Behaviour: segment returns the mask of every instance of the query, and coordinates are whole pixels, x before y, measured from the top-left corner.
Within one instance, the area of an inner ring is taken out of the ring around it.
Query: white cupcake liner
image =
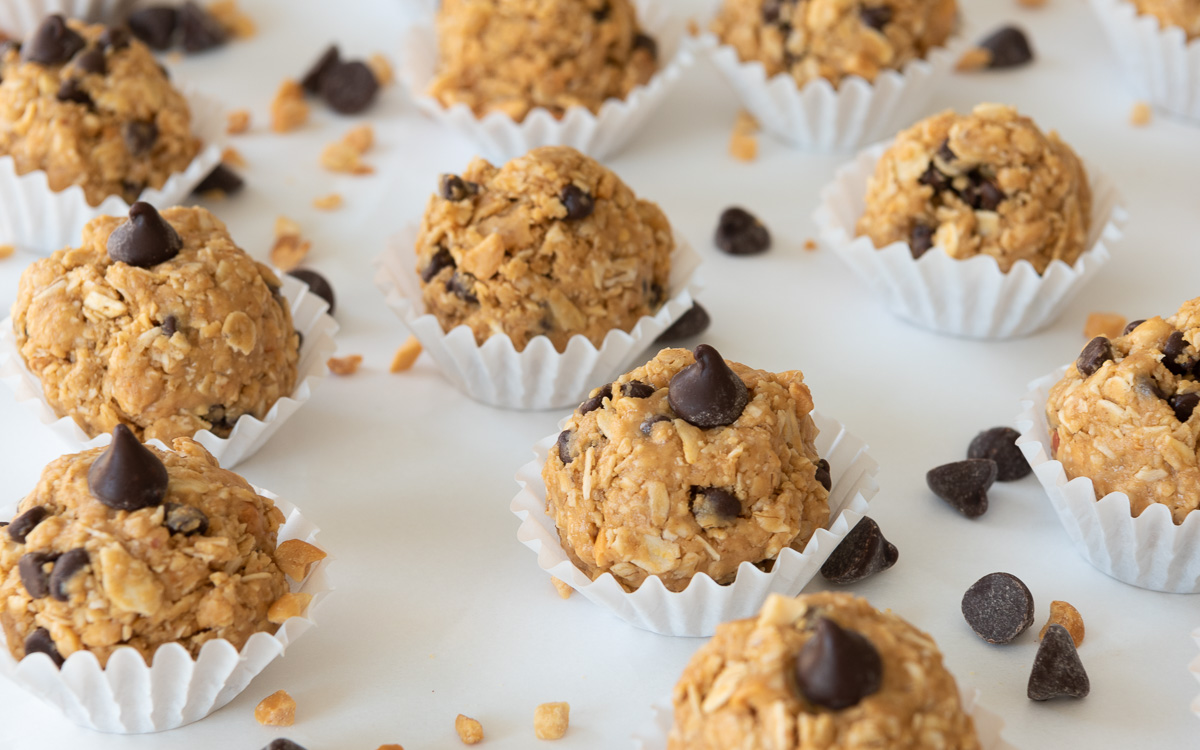
[[[303,335],[296,385],[291,395],[278,400],[262,420],[250,415],[240,416],[228,438],[222,438],[206,429],[193,435],[225,468],[232,468],[252,455],[263,446],[285,421],[309,399],[320,380],[328,374],[327,361],[336,349],[333,337],[339,327],[326,312],[328,305],[324,300],[309,291],[307,285],[294,277],[283,275],[282,293],[290,304],[295,328]],[[76,451],[107,444],[109,436],[104,434],[91,439],[70,417],[59,417],[46,398],[40,381],[27,367],[18,349],[11,316],[0,322],[0,379],[11,389],[18,400],[34,411],[39,419]]]
[[[933,95],[951,75],[957,58],[966,45],[960,35],[952,37],[946,46],[931,49],[925,60],[912,60],[900,70],[885,70],[871,83],[858,76],[848,76],[835,87],[826,79],[816,79],[801,87],[789,73],[781,73],[769,78],[762,63],[757,61],[743,62],[734,46],[722,44],[716,35],[710,32],[701,37],[701,45],[710,52],[711,59],[738,94],[745,107],[756,119],[763,130],[802,150],[828,152],[852,150],[887,137],[922,116]]]
[[[46,655],[32,654],[18,662],[11,655],[0,630],[0,673],[44,702],[60,710],[73,724],[107,733],[133,734],[164,731],[198,721],[226,705],[246,688],[248,684],[297,639],[315,625],[313,614],[333,589],[327,573],[330,556],[315,564],[304,582],[289,582],[293,591],[314,595],[304,617],[288,618],[274,634],[254,633],[239,652],[226,640],[214,640],[202,646],[199,657],[193,658],[184,647],[176,643],[160,646],[155,652],[150,667],[133,648],[120,648],[112,654],[103,669],[94,655],[83,650],[70,655],[59,670]],[[319,530],[292,505],[255,486],[255,492],[274,501],[287,520],[278,533],[278,540],[300,539],[315,544]],[[17,506],[11,505],[2,512],[10,518]]]
[[[1198,680],[1200,680],[1200,656],[1198,656],[1189,663],[1189,672]],[[1198,716],[1200,716],[1200,696],[1197,696],[1192,702],[1189,709]],[[1196,645],[1200,648],[1200,628],[1192,631],[1191,636]]]
[[[914,261],[908,243],[898,241],[878,250],[868,236],[856,236],[856,223],[864,211],[868,181],[890,142],[871,146],[838,171],[832,183],[822,190],[821,203],[814,217],[823,242],[836,249],[838,256],[872,288],[887,309],[893,314],[917,326],[940,334],[981,339],[1004,339],[1025,336],[1053,322],[1079,291],[1110,258],[1110,247],[1124,236],[1119,227],[1127,219],[1114,183],[1090,164],[1085,165],[1092,192],[1092,217],[1085,251],[1072,266],[1055,259],[1041,276],[1028,261],[1019,261],[1005,274],[992,256],[981,255],[961,260],[950,257],[937,245]]]
[[[527,410],[574,407],[594,388],[629,368],[655,339],[694,305],[693,297],[700,287],[694,276],[701,259],[682,236],[676,234],[667,299],[655,315],[641,317],[630,332],[611,329],[598,349],[586,338],[578,334],[569,339],[565,352],[558,352],[547,337],[537,336],[519,353],[507,335],[495,334],[479,345],[469,327],[461,325],[446,333],[435,316],[425,312],[414,252],[418,229],[411,224],[389,241],[386,251],[375,260],[375,283],[386,297],[387,304],[399,316],[453,384],[474,399],[493,406]]]
[[[1003,719],[979,703],[980,691],[960,684],[959,691],[964,713],[973,718],[981,750],[1015,750],[1013,746],[1006,741],[1001,734],[1004,723]],[[642,730],[633,736],[633,745],[636,750],[665,750],[673,723],[674,709],[669,700],[652,705],[653,718],[645,724]]]
[[[78,242],[85,224],[102,215],[126,216],[131,205],[118,196],[110,196],[97,206],[89,206],[82,187],[75,185],[58,192],[50,190],[46,173],[39,169],[18,176],[11,156],[0,156],[0,241],[33,252],[46,255]],[[184,171],[172,174],[160,189],[146,188],[138,198],[161,209],[186,202],[193,189],[220,163],[225,126],[223,109],[216,100],[197,92],[184,89],[184,93],[192,116],[192,131],[201,141],[200,150]]]
[[[1200,593],[1200,513],[1190,513],[1181,525],[1174,524],[1169,508],[1154,502],[1136,518],[1131,515],[1131,504],[1126,493],[1112,492],[1098,499],[1091,479],[1080,476],[1069,481],[1061,463],[1049,457],[1050,433],[1044,411],[1050,390],[1073,365],[1067,365],[1030,383],[1016,426],[1021,433],[1017,443],[1037,476],[1077,552],[1094,567],[1117,580],[1146,589],[1175,593]]]
[[[431,23],[412,26],[406,31],[401,46],[400,77],[417,107],[440,124],[470,138],[490,159],[504,161],[518,157],[537,147],[552,145],[570,146],[599,160],[613,156],[621,150],[656,109],[687,67],[693,62],[692,41],[685,31],[686,19],[671,12],[671,5],[653,0],[634,0],[640,25],[658,42],[660,67],[648,84],[635,87],[625,99],[609,98],[595,115],[584,106],[571,107],[560,120],[545,108],[535,108],[519,123],[503,112],[493,112],[479,119],[466,104],[460,103],[448,108],[427,93],[435,77],[438,64],[437,35]]]
[[[123,21],[134,0],[3,0],[0,4],[0,30],[17,39],[23,39],[36,28],[47,15],[58,13],[69,18],[77,18],[94,23]]]
[[[721,622],[755,615],[770,593],[796,595],[817,573],[833,550],[865,514],[869,503],[879,489],[874,477],[879,465],[867,452],[868,446],[836,421],[815,412],[811,415],[820,431],[815,443],[819,455],[829,461],[833,484],[829,495],[830,521],[826,528],[817,530],[801,553],[787,547],[780,554],[770,572],[765,572],[745,561],[740,565],[733,583],[721,586],[706,574],[698,574],[682,592],[670,592],[657,577],[649,576],[635,592],[627,593],[609,572],[594,581],[573,564],[561,547],[554,519],[547,512],[546,489],[540,472],[557,438],[557,433],[534,445],[535,459],[519,469],[515,479],[522,488],[509,508],[521,521],[517,539],[536,553],[540,568],[633,626],[664,635],[698,637],[710,637]]]
[[[1139,13],[1136,6],[1126,0],[1091,0],[1091,5],[1120,61],[1127,78],[1137,94],[1165,112],[1200,121],[1200,40],[1188,41],[1183,30],[1174,26],[1162,28],[1156,16]]]

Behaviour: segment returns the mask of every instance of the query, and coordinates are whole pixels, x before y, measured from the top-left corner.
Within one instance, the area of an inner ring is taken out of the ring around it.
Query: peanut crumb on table
[[[1138,127],[1146,126],[1151,122],[1152,116],[1152,111],[1150,106],[1145,102],[1139,101],[1134,104],[1130,113],[1130,122],[1133,126]]]
[[[296,702],[285,690],[279,690],[261,701],[254,710],[255,718],[262,726],[292,726],[295,721]]]
[[[289,592],[278,599],[269,607],[267,614],[268,621],[274,624],[281,624],[292,617],[302,616],[313,598],[311,594],[303,593],[293,593]]]
[[[455,720],[455,729],[461,741],[465,744],[471,745],[479,743],[483,740],[483,731],[480,722],[472,718],[459,714]]]
[[[417,360],[422,350],[422,346],[417,338],[410,336],[399,348],[396,352],[390,366],[389,371],[394,374],[409,370]]]
[[[286,575],[296,581],[301,581],[307,576],[311,569],[312,565],[328,556],[323,550],[303,540],[293,539],[280,543],[276,550],[275,558],[277,566]]]
[[[1016,0],[1018,5],[1029,8],[1036,8],[1041,7],[1047,4],[1049,0]]]
[[[276,218],[275,229],[275,242],[270,251],[270,262],[279,269],[286,272],[297,268],[305,259],[311,248],[311,242],[301,236],[299,224],[283,215]]]
[[[819,249],[819,244],[814,240],[809,238],[804,241],[803,248],[806,251],[815,251]]]
[[[403,746],[396,744],[386,744],[378,747],[377,750],[404,750]]]
[[[342,196],[337,193],[334,193],[316,198],[313,202],[313,207],[320,210],[329,211],[336,210],[342,207],[344,202]]]
[[[250,112],[244,109],[240,109],[229,112],[227,116],[227,125],[226,130],[227,134],[240,134],[245,133],[249,129],[251,118]]]
[[[1098,336],[1103,336],[1109,339],[1118,338],[1122,333],[1127,321],[1125,317],[1117,313],[1105,312],[1094,312],[1089,314],[1084,327],[1084,337],[1089,341]]]
[[[390,62],[382,53],[374,53],[367,59],[366,64],[371,70],[380,86],[385,87],[391,85],[395,79],[395,75]]]
[[[1084,639],[1085,631],[1083,620],[1076,608],[1067,602],[1055,600],[1051,602],[1049,619],[1038,634],[1038,640],[1042,640],[1051,625],[1061,625],[1067,630],[1077,648],[1081,645]]]
[[[15,247],[10,244],[4,244],[0,246],[0,259],[5,259],[11,256],[15,253]]]
[[[555,577],[552,577],[551,581],[559,597],[564,600],[569,598],[573,592],[573,588],[563,581]]]
[[[222,153],[221,158],[222,162],[232,167],[243,168],[246,166],[246,161],[239,151],[232,147],[226,147]]]
[[[244,13],[238,8],[236,0],[217,0],[208,5],[207,10],[233,38],[242,39],[252,37],[257,31],[256,25],[250,16]]]
[[[542,740],[557,740],[564,736],[568,728],[569,722],[569,704],[565,702],[555,702],[539,704],[535,710],[534,727],[536,736]]]
[[[347,376],[355,374],[358,370],[363,360],[362,355],[351,355],[344,357],[336,357],[330,358],[327,362],[328,367],[333,374],[341,376]]]
[[[991,53],[987,50],[979,47],[975,47],[966,51],[959,59],[956,64],[955,69],[960,72],[969,72],[979,70],[987,67],[991,61]]]
[[[373,147],[374,137],[373,129],[368,125],[362,125],[348,131],[341,140],[327,145],[321,153],[320,162],[322,166],[331,171],[359,175],[372,174],[374,169],[362,162],[361,156]]]
[[[735,121],[729,144],[729,151],[732,157],[743,162],[753,162],[757,156],[758,148],[757,133],[761,130],[758,122],[746,110],[740,110]]]
[[[284,133],[297,129],[307,122],[309,114],[309,107],[304,98],[303,88],[294,80],[288,79],[283,81],[270,105],[270,127],[273,132]]]

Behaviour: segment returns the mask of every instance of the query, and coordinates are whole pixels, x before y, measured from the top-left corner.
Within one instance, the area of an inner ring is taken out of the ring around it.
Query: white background
[[[649,705],[664,699],[699,640],[662,637],[633,629],[578,596],[562,602],[515,533],[513,472],[530,457],[528,446],[553,430],[560,413],[512,413],[475,404],[448,386],[425,356],[407,375],[387,374],[391,354],[407,335],[371,283],[370,261],[403,223],[418,218],[440,172],[462,170],[474,148],[419,116],[396,86],[363,118],[341,118],[319,105],[308,128],[285,136],[265,132],[267,103],[282,78],[299,75],[331,39],[352,56],[391,50],[414,3],[242,0],[261,30],[256,38],[173,65],[176,76],[254,114],[254,131],[233,141],[249,162],[245,194],[213,206],[248,252],[265,259],[276,214],[295,217],[315,244],[309,263],[330,277],[339,295],[340,354],[364,354],[365,366],[355,377],[328,380],[281,434],[238,471],[296,503],[322,530],[338,590],[316,617],[319,625],[227,707],[200,723],[162,735],[122,737],[80,731],[9,683],[0,683],[0,748],[18,750],[259,748],[284,735],[312,750],[457,747],[453,718],[461,712],[483,721],[488,748],[531,748],[533,708],[542,701],[570,701],[572,728],[556,748],[622,748],[650,718]],[[656,201],[706,258],[704,302],[716,321],[704,339],[730,358],[764,369],[804,369],[819,408],[868,440],[882,468],[872,514],[901,552],[897,567],[850,589],[933,633],[958,679],[983,689],[982,704],[1006,717],[1006,737],[1021,748],[1188,748],[1200,745],[1200,721],[1188,708],[1200,688],[1186,667],[1197,651],[1188,633],[1200,624],[1200,598],[1141,591],[1104,577],[1074,553],[1034,478],[994,488],[989,514],[970,522],[924,489],[925,470],[960,457],[977,430],[1013,421],[1026,382],[1075,357],[1088,311],[1113,310],[1134,318],[1167,313],[1197,293],[1200,130],[1161,118],[1142,130],[1127,124],[1133,101],[1083,0],[1051,0],[1043,10],[1023,10],[1012,0],[965,0],[964,13],[972,36],[1013,18],[1031,31],[1039,60],[1021,71],[958,75],[929,109],[966,108],[984,99],[1016,104],[1116,177],[1132,218],[1111,263],[1053,327],[1026,340],[998,343],[952,340],[916,330],[888,316],[830,251],[805,252],[819,190],[846,156],[802,155],[765,139],[757,163],[737,164],[725,152],[737,101],[707,62],[697,63],[647,127],[611,165],[641,195]],[[1032,629],[1010,646],[990,646],[974,636],[959,614],[960,595],[976,578],[999,569],[1020,576],[1036,596],[1040,628],[1052,598],[1075,603],[1088,624],[1081,656],[1093,683],[1088,699],[1033,703],[1024,694],[1036,646]],[[0,470],[8,503],[32,488],[44,464],[67,450],[5,392],[0,395]],[[764,256],[732,259],[714,251],[709,237],[721,209],[741,203],[761,216],[774,233],[776,246]],[[372,177],[333,176],[316,164],[321,146],[361,121],[374,123],[379,140]],[[259,699],[283,687],[298,700],[298,723],[284,732],[258,726],[251,715]],[[10,306],[27,254],[0,261],[0,306]],[[310,209],[311,199],[334,190],[345,195],[346,208],[328,215]]]

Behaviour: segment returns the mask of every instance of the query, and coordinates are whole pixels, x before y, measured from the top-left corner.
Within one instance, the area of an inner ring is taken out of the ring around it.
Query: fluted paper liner
[[[1091,0],[1091,5],[1123,67],[1126,77],[1137,93],[1159,108],[1176,115],[1200,121],[1200,40],[1188,41],[1183,29],[1173,26],[1163,28],[1155,16],[1139,13],[1134,5],[1126,0]]]
[[[309,399],[320,380],[328,374],[327,361],[336,349],[333,337],[339,327],[326,312],[328,305],[324,300],[309,291],[307,285],[294,277],[282,275],[282,293],[289,302],[296,330],[303,335],[296,385],[290,396],[279,398],[262,420],[250,415],[240,416],[228,438],[221,438],[207,429],[192,435],[226,468],[232,468],[252,455],[263,446],[285,421]],[[0,378],[13,392],[17,399],[35,412],[41,422],[76,450],[83,450],[108,443],[108,434],[91,438],[69,417],[59,417],[46,398],[40,381],[27,367],[18,349],[11,316],[0,322]]]
[[[1189,665],[1189,670],[1195,679],[1200,680],[1200,656],[1197,656]],[[1200,696],[1197,696],[1192,702],[1190,707],[1192,712],[1200,717]],[[1200,647],[1200,628],[1191,632],[1191,637],[1198,647]]]
[[[164,731],[198,721],[227,704],[293,642],[315,625],[313,614],[332,589],[327,572],[329,557],[315,564],[304,582],[289,581],[292,591],[307,593],[314,597],[303,617],[292,617],[281,624],[275,634],[256,632],[238,652],[228,640],[214,640],[203,645],[196,659],[178,642],[161,646],[155,652],[151,667],[134,648],[121,648],[113,653],[104,669],[94,655],[84,650],[71,654],[59,670],[46,654],[32,654],[18,662],[11,656],[0,630],[0,673],[46,703],[60,710],[69,720],[85,728],[112,733],[131,734]],[[254,491],[274,501],[286,519],[278,534],[279,542],[297,538],[316,545],[317,528],[291,504],[256,486]],[[11,518],[16,506],[3,510],[3,517]],[[154,440],[150,443],[165,449],[162,443]]]
[[[522,488],[509,507],[521,521],[517,538],[536,553],[540,568],[633,626],[665,635],[701,637],[711,636],[719,623],[755,614],[771,592],[794,596],[817,575],[822,564],[866,512],[868,503],[879,490],[874,477],[879,465],[867,453],[868,446],[834,420],[813,411],[812,416],[819,430],[816,446],[819,455],[829,461],[833,484],[829,496],[830,520],[827,527],[816,531],[801,553],[787,547],[780,554],[770,572],[765,572],[745,561],[740,565],[733,583],[721,586],[706,574],[697,574],[683,592],[670,592],[657,577],[649,576],[637,590],[628,594],[609,572],[593,581],[572,563],[561,547],[554,519],[546,513],[547,499],[541,472],[549,451],[557,441],[557,433],[534,445],[535,459],[518,470],[516,480]]]
[[[658,42],[660,66],[649,82],[633,89],[625,99],[608,99],[595,114],[583,106],[570,107],[560,119],[544,108],[535,108],[519,123],[504,112],[492,112],[479,119],[466,104],[460,103],[448,108],[427,93],[436,75],[438,60],[436,32],[431,24],[418,24],[407,29],[401,45],[400,77],[418,108],[441,124],[468,137],[491,159],[503,161],[518,157],[537,147],[552,145],[570,146],[599,160],[613,156],[621,150],[656,109],[687,66],[693,62],[692,41],[685,33],[686,19],[672,13],[670,4],[647,0],[635,0],[639,24]]]
[[[912,60],[900,70],[885,70],[871,83],[859,76],[845,77],[836,87],[823,77],[800,86],[789,73],[781,73],[768,78],[762,62],[741,60],[735,48],[722,44],[714,33],[706,33],[701,40],[702,46],[710,52],[711,59],[740,97],[744,106],[756,119],[763,130],[799,149],[824,152],[847,151],[881,140],[926,114],[926,107],[933,95],[951,74],[958,55],[966,47],[961,37],[952,37],[946,46],[932,48],[925,59]]]
[[[11,156],[0,156],[0,242],[45,255],[77,243],[85,225],[98,216],[125,216],[131,205],[118,196],[110,196],[97,206],[89,206],[82,188],[78,184],[56,192],[50,189],[46,173],[39,169],[18,176]],[[172,174],[160,189],[146,188],[137,199],[150,203],[160,209],[187,203],[190,192],[220,163],[225,129],[224,114],[219,103],[204,94],[184,89],[192,120],[192,133],[201,140],[200,150],[184,171]]]
[[[34,30],[47,15],[58,13],[69,18],[77,18],[94,23],[113,23],[124,21],[126,13],[135,0],[4,0],[0,5],[0,29],[15,39],[23,39]]]
[[[1120,581],[1146,589],[1176,593],[1200,593],[1200,513],[1190,513],[1181,525],[1174,524],[1169,509],[1163,504],[1153,503],[1136,518],[1131,515],[1131,505],[1126,493],[1112,492],[1098,499],[1092,481],[1084,476],[1069,480],[1061,463],[1049,457],[1050,435],[1045,410],[1050,390],[1066,374],[1072,363],[1032,382],[1022,402],[1022,411],[1017,418],[1017,428],[1021,433],[1017,443],[1043,487],[1076,551],[1095,568]]]
[[[822,190],[821,202],[815,216],[822,242],[835,249],[839,257],[868,284],[891,313],[915,325],[937,333],[980,339],[1005,339],[1026,336],[1055,321],[1075,295],[1110,258],[1110,247],[1123,236],[1118,226],[1127,218],[1114,183],[1090,164],[1085,165],[1093,194],[1092,215],[1086,249],[1072,266],[1055,259],[1040,276],[1029,261],[1019,261],[1005,274],[993,257],[984,255],[955,260],[936,245],[915,260],[906,242],[894,242],[878,250],[868,236],[856,236],[856,223],[864,212],[868,181],[889,142],[868,148],[837,172],[833,182]]]
[[[449,381],[472,398],[493,406],[528,410],[575,407],[589,391],[628,369],[655,339],[694,305],[693,296],[700,287],[693,277],[701,259],[682,237],[676,233],[667,300],[654,316],[642,316],[628,333],[617,328],[608,332],[599,349],[581,334],[571,337],[564,352],[558,352],[546,336],[537,336],[519,353],[508,336],[496,333],[479,346],[470,328],[462,324],[446,333],[435,316],[425,311],[414,251],[418,229],[411,225],[390,240],[384,253],[375,260],[375,284],[384,293],[387,303],[421,343]]]

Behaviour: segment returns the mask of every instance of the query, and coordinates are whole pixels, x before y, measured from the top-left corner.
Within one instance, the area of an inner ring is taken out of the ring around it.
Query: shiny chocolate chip
[[[826,459],[822,458],[818,460],[814,477],[825,489],[827,492],[831,490],[832,484],[830,465]]]
[[[973,459],[992,459],[997,465],[997,480],[1004,482],[1012,481],[1023,478],[1033,471],[1016,443],[1019,433],[1012,428],[1001,426],[980,432],[969,444],[967,457]]]
[[[228,33],[216,18],[205,9],[192,0],[188,0],[178,10],[177,23],[181,33],[183,48],[190,53],[197,53],[224,45],[228,40]]]
[[[34,506],[11,521],[6,528],[11,540],[19,544],[25,544],[27,535],[51,513],[43,506]]]
[[[632,44],[633,50],[645,50],[651,58],[658,59],[658,43],[654,38],[644,33],[639,32],[634,37]]]
[[[884,537],[878,523],[865,515],[842,540],[822,566],[820,572],[825,579],[838,584],[848,584],[855,583],[892,567],[898,561],[898,549]]]
[[[47,655],[57,667],[61,667],[64,661],[48,631],[43,628],[38,628],[27,637],[24,644],[24,648],[26,656],[37,653],[42,653]]]
[[[763,253],[770,248],[771,238],[768,229],[753,214],[739,207],[729,207],[720,216],[714,238],[714,242],[717,248],[731,255],[747,255]]]
[[[456,269],[456,264],[450,252],[445,248],[439,248],[432,257],[430,263],[422,270],[420,275],[423,282],[428,283],[444,268]]]
[[[881,689],[883,665],[878,651],[866,637],[856,631],[844,629],[828,617],[820,617],[816,622],[813,634],[798,654],[795,667],[795,682],[802,696],[810,703],[834,710],[839,710],[853,706]]]
[[[1182,393],[1171,396],[1167,399],[1168,405],[1172,408],[1177,419],[1181,423],[1185,423],[1189,421],[1197,405],[1200,404],[1200,394],[1193,392],[1191,393]]]
[[[110,259],[138,267],[147,268],[174,258],[182,248],[183,244],[179,234],[149,203],[139,201],[132,205],[129,212],[129,220],[113,230],[107,241],[107,251]]]
[[[1101,368],[1104,363],[1113,360],[1113,354],[1109,340],[1102,336],[1097,336],[1086,345],[1079,355],[1076,361],[1076,368],[1083,377],[1089,377]]]
[[[175,315],[168,315],[164,320],[161,325],[162,334],[170,339],[178,330],[178,321]]]
[[[572,454],[572,446],[574,439],[574,433],[570,430],[565,430],[560,433],[556,442],[556,447],[558,456],[561,462],[566,465],[572,462],[574,458]]]
[[[300,268],[287,272],[289,276],[296,278],[303,282],[309,287],[309,291],[326,302],[329,306],[328,313],[333,316],[336,308],[336,303],[334,291],[330,283],[324,276],[313,270],[305,268]]]
[[[705,528],[709,528],[728,524],[740,516],[742,509],[741,503],[734,494],[724,489],[709,487],[694,487],[692,493],[691,510],[698,523]]]
[[[157,50],[165,50],[170,47],[177,26],[178,12],[174,7],[165,5],[153,5],[133,11],[128,17],[127,21],[129,29],[133,35],[150,47]]]
[[[931,187],[936,193],[951,189],[951,182],[950,178],[939,170],[931,163],[926,170],[918,179],[918,183]]]
[[[625,397],[641,399],[647,398],[654,394],[657,389],[653,386],[644,382],[633,380],[622,385],[622,393]]]
[[[1073,639],[1068,630],[1060,624],[1053,624],[1048,627],[1038,648],[1027,686],[1027,695],[1031,700],[1040,701],[1061,697],[1084,698],[1090,693],[1090,680],[1080,659]]]
[[[459,202],[477,194],[479,186],[475,183],[463,180],[460,176],[451,174],[443,174],[440,179],[439,190],[441,197],[448,201]]]
[[[949,164],[958,159],[957,155],[949,146],[948,139],[943,140],[935,154],[935,156],[945,164]]]
[[[307,93],[315,95],[320,91],[321,81],[326,73],[334,66],[340,63],[340,53],[337,45],[329,45],[304,75],[301,80],[301,85]]]
[[[1123,330],[1122,335],[1127,335],[1130,333],[1143,323],[1146,322],[1145,319],[1138,319],[1128,323]]]
[[[928,487],[940,498],[969,518],[976,518],[986,513],[988,506],[987,492],[996,479],[997,467],[996,462],[990,459],[968,459],[936,467],[928,471],[926,477]]]
[[[94,107],[94,102],[88,93],[81,88],[79,80],[71,78],[62,81],[56,94],[56,98],[58,101],[78,103],[90,109]]]
[[[998,572],[983,576],[965,592],[961,604],[962,613],[966,621],[979,637],[990,643],[997,644],[1009,643],[1031,626],[1034,619],[1034,600],[1027,586],[1013,574]]]
[[[934,229],[928,225],[917,221],[913,226],[910,232],[910,239],[909,241],[910,251],[914,259],[918,259],[924,255],[927,251],[933,247],[934,241]]]
[[[561,191],[560,200],[567,212],[566,220],[580,220],[586,218],[594,212],[594,200],[591,194],[573,184],[569,184]]]
[[[150,121],[132,121],[124,124],[122,131],[123,140],[129,153],[134,156],[142,156],[147,154],[151,151],[158,139],[159,131],[157,125]]]
[[[87,478],[90,492],[103,504],[113,509],[131,511],[159,505],[165,497],[169,480],[167,469],[157,455],[140,443],[126,425],[120,424],[113,431],[112,442],[95,460],[89,470]]]
[[[864,25],[870,28],[881,31],[892,19],[893,15],[893,11],[889,6],[883,5],[876,6],[865,6],[860,9],[859,14],[860,19]]]
[[[1006,197],[1002,191],[990,180],[977,171],[969,175],[970,183],[961,193],[963,200],[976,210],[995,211]]]
[[[104,75],[107,69],[105,53],[101,47],[95,46],[89,48],[77,56],[74,60],[74,66],[78,70],[88,74]]]
[[[342,114],[357,114],[367,109],[376,99],[379,89],[379,84],[372,70],[364,63],[359,60],[349,62],[339,62],[331,66],[320,77],[320,95],[332,109]]]
[[[58,556],[52,553],[38,552],[30,552],[21,556],[18,562],[18,571],[21,581],[29,596],[33,599],[40,599],[50,595],[50,579],[51,573],[46,567],[53,563]]]
[[[685,367],[673,376],[669,384],[668,397],[670,406],[682,419],[695,426],[705,429],[731,424],[737,420],[749,401],[749,392],[744,382],[727,364],[716,349],[706,344],[701,344],[694,351],[695,363]]]
[[[612,384],[610,383],[598,389],[596,393],[583,402],[578,409],[579,415],[583,415],[602,407],[604,399],[612,399]]]
[[[209,520],[206,514],[198,508],[186,504],[166,503],[164,507],[164,524],[171,533],[187,536],[198,535],[203,536],[207,534],[209,529]]]
[[[474,277],[469,274],[463,273],[459,273],[456,271],[446,283],[446,290],[468,303],[473,304],[478,304],[478,297],[473,293],[474,281]]]
[[[83,37],[69,27],[61,14],[52,14],[44,19],[29,37],[21,49],[24,60],[45,65],[55,65],[67,62],[85,47],[86,43]]]
[[[982,49],[987,50],[990,56],[987,68],[998,69],[1017,67],[1031,62],[1035,56],[1028,38],[1024,32],[1015,26],[1006,26],[998,29],[981,40],[978,45]]]
[[[205,193],[216,191],[226,195],[234,194],[241,190],[245,184],[244,179],[223,163],[218,165],[193,189],[193,193],[201,195]]]
[[[641,424],[639,428],[642,434],[648,437],[652,435],[653,429],[655,425],[661,422],[670,422],[672,421],[670,417],[663,415],[654,415],[645,419]]]
[[[1171,372],[1182,377],[1192,369],[1193,362],[1184,355],[1188,344],[1183,335],[1180,331],[1173,331],[1162,348],[1162,364]]]
[[[656,338],[655,343],[661,343],[667,341],[674,341],[696,336],[706,331],[711,326],[711,318],[707,311],[700,303],[694,303],[692,307]]]
[[[88,552],[82,548],[75,548],[61,555],[55,562],[49,582],[50,595],[57,601],[65,602],[69,600],[69,594],[67,588],[72,578],[78,574],[91,563]]]

